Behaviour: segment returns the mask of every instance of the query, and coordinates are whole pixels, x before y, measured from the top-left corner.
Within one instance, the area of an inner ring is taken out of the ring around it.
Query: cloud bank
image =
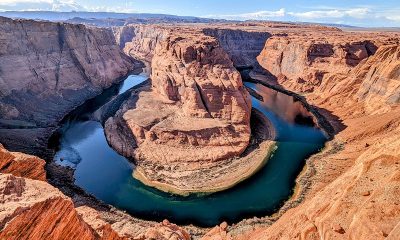
[[[79,4],[73,0],[0,0],[0,10],[3,11],[55,11],[60,12],[81,11],[104,12],[113,12],[128,13],[137,12],[131,7],[131,3],[129,6],[120,6],[106,7],[102,6],[90,7]]]
[[[269,10],[263,10],[251,12],[215,15],[207,15],[202,17],[227,19],[230,20],[265,20],[288,21],[311,22],[345,24],[359,26],[400,26],[400,7],[395,9],[383,9],[376,6],[345,8],[338,8],[326,6],[315,6],[311,7],[303,6],[302,11],[291,8],[291,12],[284,8]],[[88,6],[77,3],[75,0],[0,0],[0,11],[30,11],[34,10],[51,11],[63,11],[67,12],[72,11],[110,12],[132,13],[136,13],[132,2],[125,2],[125,4],[117,4],[105,6]]]
[[[376,24],[394,26],[399,26],[400,22],[400,9],[380,10],[376,10],[372,8],[363,7],[343,9],[327,8],[322,9],[305,11],[288,11],[284,8],[274,11],[262,11],[225,15],[208,15],[204,17],[218,18],[232,20],[268,20],[289,21],[312,22],[329,23],[352,24],[363,26],[368,26]]]

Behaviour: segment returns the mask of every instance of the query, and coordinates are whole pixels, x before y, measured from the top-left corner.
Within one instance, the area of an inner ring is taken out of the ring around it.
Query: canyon
[[[352,239],[395,239],[399,235],[400,209],[399,202],[400,186],[400,50],[398,33],[345,32],[339,29],[314,25],[261,22],[203,24],[184,25],[136,24],[106,29],[77,25],[1,18],[0,79],[0,140],[11,152],[0,146],[0,191],[1,205],[0,236],[4,238],[26,239],[33,238],[60,239],[77,236],[86,239]],[[106,204],[102,204],[74,188],[57,188],[46,182],[45,161],[28,153],[44,156],[43,149],[57,125],[68,112],[112,85],[132,71],[139,72],[143,66],[139,60],[151,65],[151,82],[144,83],[138,91],[132,91],[112,116],[104,120],[104,130],[109,144],[121,154],[133,160],[136,166],[133,175],[147,185],[166,191],[184,195],[195,192],[221,191],[254,174],[272,152],[276,139],[275,128],[265,119],[260,118],[252,109],[250,94],[241,80],[251,81],[293,96],[308,107],[317,125],[324,130],[329,139],[322,150],[308,158],[300,175],[293,196],[271,216],[249,218],[229,225],[225,222],[213,228],[202,228],[191,225],[180,227],[166,220],[160,223],[138,219]]]
[[[0,136],[4,145],[13,147],[13,150],[35,153],[40,152],[40,149],[47,145],[47,141],[58,122],[69,112],[86,100],[97,95],[105,89],[116,83],[129,72],[140,68],[141,64],[137,61],[131,59],[122,53],[115,44],[115,40],[111,31],[109,30],[62,23],[39,22],[27,20],[13,20],[1,17],[0,22],[1,41],[0,58],[0,99],[1,103],[0,110]]]
[[[115,117],[109,119],[105,124],[105,133],[110,144],[123,155],[135,160],[136,166],[134,176],[146,184],[163,190],[183,195],[199,192],[213,192],[226,189],[249,177],[264,163],[265,155],[258,156],[249,152],[242,154],[248,146],[250,139],[250,123],[251,103],[250,96],[242,83],[240,73],[235,69],[234,64],[216,39],[205,34],[200,29],[196,32],[187,27],[178,28],[179,34],[174,33],[177,29],[158,26],[128,26],[117,32],[120,44],[126,42],[123,48],[126,53],[133,57],[151,62],[151,72],[152,87],[143,91],[129,102],[123,105]],[[274,145],[273,138],[262,139],[261,147],[272,151]],[[249,51],[249,56],[254,56],[254,51]],[[268,126],[269,131],[274,131],[272,126]],[[128,42],[127,35],[133,38]],[[132,144],[138,147],[132,148]]]

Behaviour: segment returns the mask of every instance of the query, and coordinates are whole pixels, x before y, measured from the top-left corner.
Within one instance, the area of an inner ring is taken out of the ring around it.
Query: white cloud
[[[14,10],[19,11],[35,10],[54,11],[83,11],[88,9],[80,5],[73,0],[0,0],[0,9],[10,11]]]
[[[203,17],[216,18],[220,18],[234,20],[266,20],[278,18],[286,16],[286,12],[284,8],[282,8],[276,11],[265,11],[267,10],[240,14],[222,15],[209,15]]]
[[[399,15],[387,16],[386,18],[389,20],[395,21],[399,21],[400,23],[400,12]]]
[[[0,11],[41,11],[56,11],[60,12],[79,11],[104,12],[132,13],[137,12],[133,7],[131,2],[126,4],[123,6],[114,5],[116,6],[100,6],[91,7],[80,5],[76,1],[72,0],[0,0]]]
[[[81,11],[85,10],[84,7],[78,4],[74,1],[70,0],[66,1],[54,0],[52,3],[52,10],[55,11]]]
[[[262,19],[271,18],[284,17],[285,15],[285,9],[283,8],[279,9],[281,10],[275,11],[261,11],[250,13],[240,14],[237,16],[244,18]]]
[[[110,7],[98,6],[100,7],[96,7],[88,8],[88,11],[97,12],[108,12],[125,13],[137,13],[138,11],[132,8],[128,7],[114,6],[116,7]]]
[[[25,3],[51,3],[54,1],[50,0],[1,0],[1,5],[9,5],[14,6],[18,4]]]
[[[347,17],[358,18],[364,18],[368,16],[370,12],[371,11],[367,8],[356,8],[352,9],[342,10],[337,9],[327,10],[310,11],[304,12],[288,12],[288,15],[300,18],[312,19],[331,18],[342,18]]]

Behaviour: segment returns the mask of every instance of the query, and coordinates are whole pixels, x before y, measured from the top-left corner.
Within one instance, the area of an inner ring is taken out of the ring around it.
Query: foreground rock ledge
[[[245,152],[249,144],[251,133],[250,128],[251,100],[249,94],[243,85],[240,75],[227,54],[214,37],[207,36],[201,31],[195,31],[181,28],[177,37],[173,32],[164,33],[163,40],[157,42],[151,59],[152,71],[152,88],[148,87],[125,103],[115,117],[108,120],[105,125],[106,136],[110,144],[123,155],[135,160],[137,167],[133,175],[144,183],[162,190],[182,195],[197,192],[216,192],[230,187],[250,176],[262,166],[273,148],[272,138],[263,140],[262,146],[250,147],[258,150],[253,153]],[[268,131],[272,130],[269,124]]]

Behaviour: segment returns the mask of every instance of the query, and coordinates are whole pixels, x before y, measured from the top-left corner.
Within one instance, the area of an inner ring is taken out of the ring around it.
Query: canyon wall
[[[217,39],[221,46],[227,53],[230,57],[236,67],[255,67],[258,65],[257,61],[257,57],[263,49],[266,41],[272,35],[268,32],[264,31],[248,31],[237,29],[210,28],[209,28],[202,29],[204,34],[211,36]]]
[[[12,146],[18,145],[18,136],[27,135],[32,137],[21,137],[21,143],[35,145],[31,139],[39,138],[46,134],[44,128],[55,125],[71,110],[88,99],[98,94],[104,89],[119,81],[119,79],[140,65],[122,53],[116,43],[111,30],[61,23],[41,22],[29,20],[13,20],[5,18],[0,18],[0,128],[0,135],[3,143]]]
[[[116,40],[120,47],[124,52],[124,53],[133,58],[150,63],[152,59],[154,54],[155,48],[158,42],[163,41],[171,31],[171,29],[156,25],[139,25],[131,24],[126,26],[120,27],[114,27],[113,32]]]
[[[258,57],[258,61],[263,68],[276,76],[278,83],[287,88],[303,92],[311,92],[320,85],[324,78],[331,73],[339,74],[337,73],[347,74],[351,69],[359,64],[362,60],[367,58],[375,53],[379,42],[375,40],[363,40],[363,37],[348,36],[339,32],[327,34],[327,37],[320,33],[307,35],[290,34],[285,36],[278,35],[268,39],[262,52]]]
[[[297,196],[303,191],[305,194],[302,203],[286,212],[275,222],[259,219],[253,229],[245,231],[246,227],[241,228],[236,226],[224,231],[218,226],[203,238],[210,239],[217,236],[223,239],[383,239],[396,239],[399,233],[400,213],[399,201],[400,141],[398,137],[400,129],[400,104],[399,100],[400,88],[400,51],[398,34],[380,34],[375,39],[375,44],[378,48],[369,54],[365,45],[359,45],[359,38],[367,39],[372,33],[343,33],[339,39],[337,33],[325,33],[330,37],[325,44],[336,46],[335,42],[349,41],[350,49],[354,48],[354,40],[357,40],[358,58],[351,57],[352,64],[347,63],[348,52],[335,60],[337,51],[330,51],[331,57],[324,53],[317,57],[319,67],[327,72],[309,91],[305,98],[312,104],[318,106],[319,110],[334,126],[336,135],[327,145],[325,150],[307,160],[307,167],[298,179],[299,186]],[[304,91],[304,81],[293,81],[302,76],[302,72],[298,65],[305,67],[306,74],[314,64],[304,60],[310,57],[310,49],[301,47],[303,41],[288,44],[287,39],[281,38],[282,44],[272,38],[258,59],[261,65],[274,73],[280,85],[293,91]],[[274,84],[272,79],[260,79],[267,83]],[[304,181],[310,182],[309,186],[302,188]]]

